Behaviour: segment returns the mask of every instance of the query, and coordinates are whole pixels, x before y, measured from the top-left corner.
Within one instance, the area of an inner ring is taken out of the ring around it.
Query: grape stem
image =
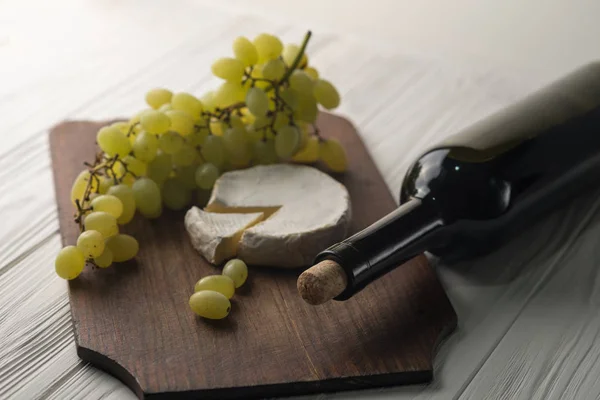
[[[307,31],[299,51],[294,60],[282,78],[281,83],[287,81],[293,72],[298,66],[304,54],[309,41],[312,35],[312,31]]]

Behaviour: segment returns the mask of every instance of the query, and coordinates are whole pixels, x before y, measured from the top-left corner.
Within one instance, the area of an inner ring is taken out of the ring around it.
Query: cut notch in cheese
[[[193,247],[198,251],[210,262],[214,264],[219,264],[224,261],[235,256],[238,251],[238,245],[244,231],[248,228],[263,220],[264,216],[263,212],[249,213],[215,213],[203,211],[197,207],[192,207],[186,214],[184,220],[185,227],[189,234]]]

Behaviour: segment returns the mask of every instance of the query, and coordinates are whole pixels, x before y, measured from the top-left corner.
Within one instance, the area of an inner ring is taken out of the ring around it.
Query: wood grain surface
[[[456,326],[456,315],[436,276],[423,256],[399,268],[348,301],[313,307],[304,303],[296,292],[296,279],[300,271],[286,272],[251,266],[248,283],[234,295],[230,317],[220,321],[206,321],[195,316],[186,305],[194,284],[202,276],[219,272],[218,268],[205,262],[192,247],[183,226],[183,212],[166,212],[156,221],[147,221],[138,216],[122,230],[139,239],[141,250],[136,260],[103,270],[87,270],[70,284],[70,301],[79,356],[116,376],[133,389],[140,398],[186,398],[243,399],[405,384],[429,381],[432,377],[432,359],[439,340]],[[335,177],[348,187],[353,205],[352,232],[362,229],[397,207],[392,196],[351,124],[339,117],[325,114],[318,120],[324,136],[338,138],[349,151],[350,171]],[[62,242],[73,245],[78,234],[68,193],[72,181],[95,150],[94,135],[101,124],[83,121],[61,123],[49,134]]]

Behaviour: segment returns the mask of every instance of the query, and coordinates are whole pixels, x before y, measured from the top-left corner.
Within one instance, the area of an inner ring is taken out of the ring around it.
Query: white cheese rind
[[[185,227],[190,237],[193,247],[208,261],[214,264],[218,264],[236,255],[240,238],[245,229],[262,220],[265,214],[261,213],[235,214],[222,214],[206,212],[196,207],[192,207],[186,214],[184,220]]]
[[[277,210],[263,221],[245,230],[238,247],[238,257],[250,264],[286,268],[292,268],[310,265],[318,253],[333,244],[345,239],[351,218],[351,206],[349,194],[344,186],[328,175],[312,167],[286,164],[260,166],[225,173],[217,180],[210,199],[205,209],[209,211],[222,212],[241,212],[245,209],[254,211],[262,208],[267,213]]]

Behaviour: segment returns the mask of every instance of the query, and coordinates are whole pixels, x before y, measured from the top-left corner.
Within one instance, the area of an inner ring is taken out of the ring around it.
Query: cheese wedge
[[[264,213],[230,214],[222,214],[206,212],[196,207],[192,207],[186,214],[184,220],[185,227],[189,234],[193,246],[198,251],[210,262],[214,264],[218,264],[236,255],[239,241],[245,229],[261,221],[264,217]]]
[[[237,247],[237,256],[249,264],[285,268],[292,268],[311,265],[318,253],[333,244],[342,240],[346,237],[351,216],[351,204],[347,188],[328,175],[312,167],[286,164],[259,166],[225,173],[216,182],[205,211],[238,215],[242,213],[264,213],[265,220],[244,229]]]

